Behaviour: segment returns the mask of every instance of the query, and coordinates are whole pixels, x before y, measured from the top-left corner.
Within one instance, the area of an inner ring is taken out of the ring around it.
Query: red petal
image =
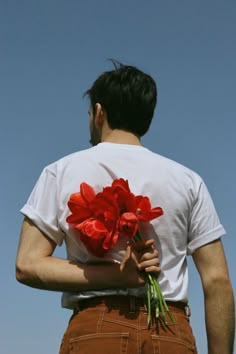
[[[96,194],[93,188],[88,184],[84,182],[82,184],[81,182],[80,188],[80,192],[85,202],[88,204],[94,199]]]
[[[102,244],[102,240],[92,239],[88,238],[86,235],[82,234],[81,233],[80,238],[81,240],[87,249],[87,250],[93,254],[98,257],[103,257],[107,251],[103,249]]]
[[[150,217],[152,217],[148,220],[153,220],[153,219],[158,217],[164,214],[163,209],[159,207],[154,207],[156,208],[151,209],[150,213]]]
[[[90,252],[99,257],[102,257],[108,251],[103,248],[103,242],[106,237],[108,233],[108,231],[104,224],[97,220],[92,218],[91,218],[76,226],[77,229],[81,232],[80,237],[81,241],[83,242],[85,246]]]
[[[98,220],[91,218],[86,220],[75,228],[81,231],[89,237],[89,238],[94,239],[103,239],[105,235],[106,237],[107,230],[104,224]]]
[[[89,219],[92,215],[91,211],[87,208],[82,208],[80,207],[76,213],[73,213],[66,218],[67,223],[71,224],[80,223],[87,219],[88,217]]]
[[[71,195],[69,200],[68,202],[68,206],[69,208],[72,212],[77,210],[78,207],[85,207],[83,208],[87,207],[87,205],[81,195],[81,193],[75,193]]]
[[[119,234],[116,230],[115,232],[111,231],[113,232],[108,233],[103,243],[103,245],[102,245],[105,250],[109,250],[110,249],[116,244],[118,240]]]
[[[122,178],[118,179],[117,179],[113,181],[112,185],[112,189],[115,190],[120,189],[124,190],[128,192],[130,192],[129,183],[128,185],[128,180],[125,180]]]
[[[103,219],[104,221],[107,219],[113,220],[117,218],[119,215],[119,211],[115,201],[114,196],[110,195],[109,196],[102,194],[104,193],[99,193],[99,195],[98,193],[92,202],[91,201],[90,207],[92,211],[94,216],[99,219]]]
[[[138,220],[137,216],[134,213],[128,212],[125,213],[124,212],[118,221],[118,228],[122,235],[132,238],[136,233],[138,229]]]
[[[137,208],[139,208],[143,211],[141,212],[146,212],[150,211],[151,207],[151,205],[150,201],[148,197],[138,196],[136,198]]]

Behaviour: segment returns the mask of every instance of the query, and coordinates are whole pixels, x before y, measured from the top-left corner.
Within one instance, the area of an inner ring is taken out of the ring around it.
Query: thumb
[[[131,257],[131,247],[129,244],[126,249],[125,255],[124,256],[121,262],[120,266],[120,270],[123,271],[124,268],[126,263]]]

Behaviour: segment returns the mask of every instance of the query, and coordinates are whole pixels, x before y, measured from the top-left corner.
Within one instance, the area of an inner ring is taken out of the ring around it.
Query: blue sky
[[[143,140],[144,145],[156,152],[175,160],[197,171],[204,179],[210,191],[222,223],[227,231],[224,243],[234,289],[236,288],[235,269],[236,228],[235,223],[236,172],[235,157],[236,110],[235,106],[236,56],[236,1],[202,0],[197,1],[151,0],[146,2],[137,0],[116,1],[100,0],[75,1],[47,0],[36,1],[24,0],[1,0],[0,7],[0,114],[1,119],[0,148],[2,171],[0,179],[2,188],[0,202],[2,227],[0,264],[1,274],[1,352],[5,354],[28,354],[57,353],[61,337],[66,327],[70,312],[60,308],[60,294],[36,290],[21,285],[15,281],[14,265],[22,219],[19,210],[26,200],[44,166],[69,153],[89,147],[88,114],[88,101],[81,96],[100,73],[112,67],[106,58],[115,58],[126,63],[137,66],[152,75],[157,82],[159,93],[158,104],[151,130]],[[203,302],[200,280],[189,257],[190,279],[189,293],[192,310],[192,324],[201,354],[207,354],[204,327]],[[61,248],[56,251],[57,256],[64,257],[66,252]]]

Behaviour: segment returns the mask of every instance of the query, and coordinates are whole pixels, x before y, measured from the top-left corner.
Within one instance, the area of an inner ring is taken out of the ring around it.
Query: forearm
[[[208,354],[233,354],[233,347],[235,326],[234,311],[234,300],[233,291],[229,280],[221,281],[216,281],[210,286],[204,290],[205,300],[205,310],[206,324],[208,343]]]
[[[17,267],[17,280],[31,287],[47,290],[58,291],[81,291],[97,289],[131,287],[142,286],[144,282],[141,277],[135,276],[131,277],[127,271],[121,271],[120,265],[115,263],[89,264],[81,264],[67,260],[53,257],[45,257],[36,261]]]
[[[86,264],[78,263],[68,260],[52,257],[56,246],[55,242],[50,239],[37,228],[30,220],[26,219],[23,223],[20,242],[16,260],[16,277],[19,282],[32,287],[46,290],[63,291],[80,291],[105,289],[110,288],[129,288],[144,286],[145,282],[145,278],[143,271],[156,273],[160,273],[158,254],[153,245],[155,240],[147,240],[135,246],[127,246],[124,257],[121,264],[115,263],[108,263]]]

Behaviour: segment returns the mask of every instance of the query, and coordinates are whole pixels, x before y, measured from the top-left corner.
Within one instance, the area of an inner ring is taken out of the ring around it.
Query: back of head
[[[90,89],[84,94],[89,96],[92,108],[94,111],[96,103],[100,103],[107,113],[107,120],[110,128],[124,130],[132,133],[140,137],[144,135],[148,130],[152,120],[157,99],[157,90],[155,82],[151,77],[135,67],[124,65],[113,60],[112,61],[115,67],[114,70],[105,72],[97,78]]]

